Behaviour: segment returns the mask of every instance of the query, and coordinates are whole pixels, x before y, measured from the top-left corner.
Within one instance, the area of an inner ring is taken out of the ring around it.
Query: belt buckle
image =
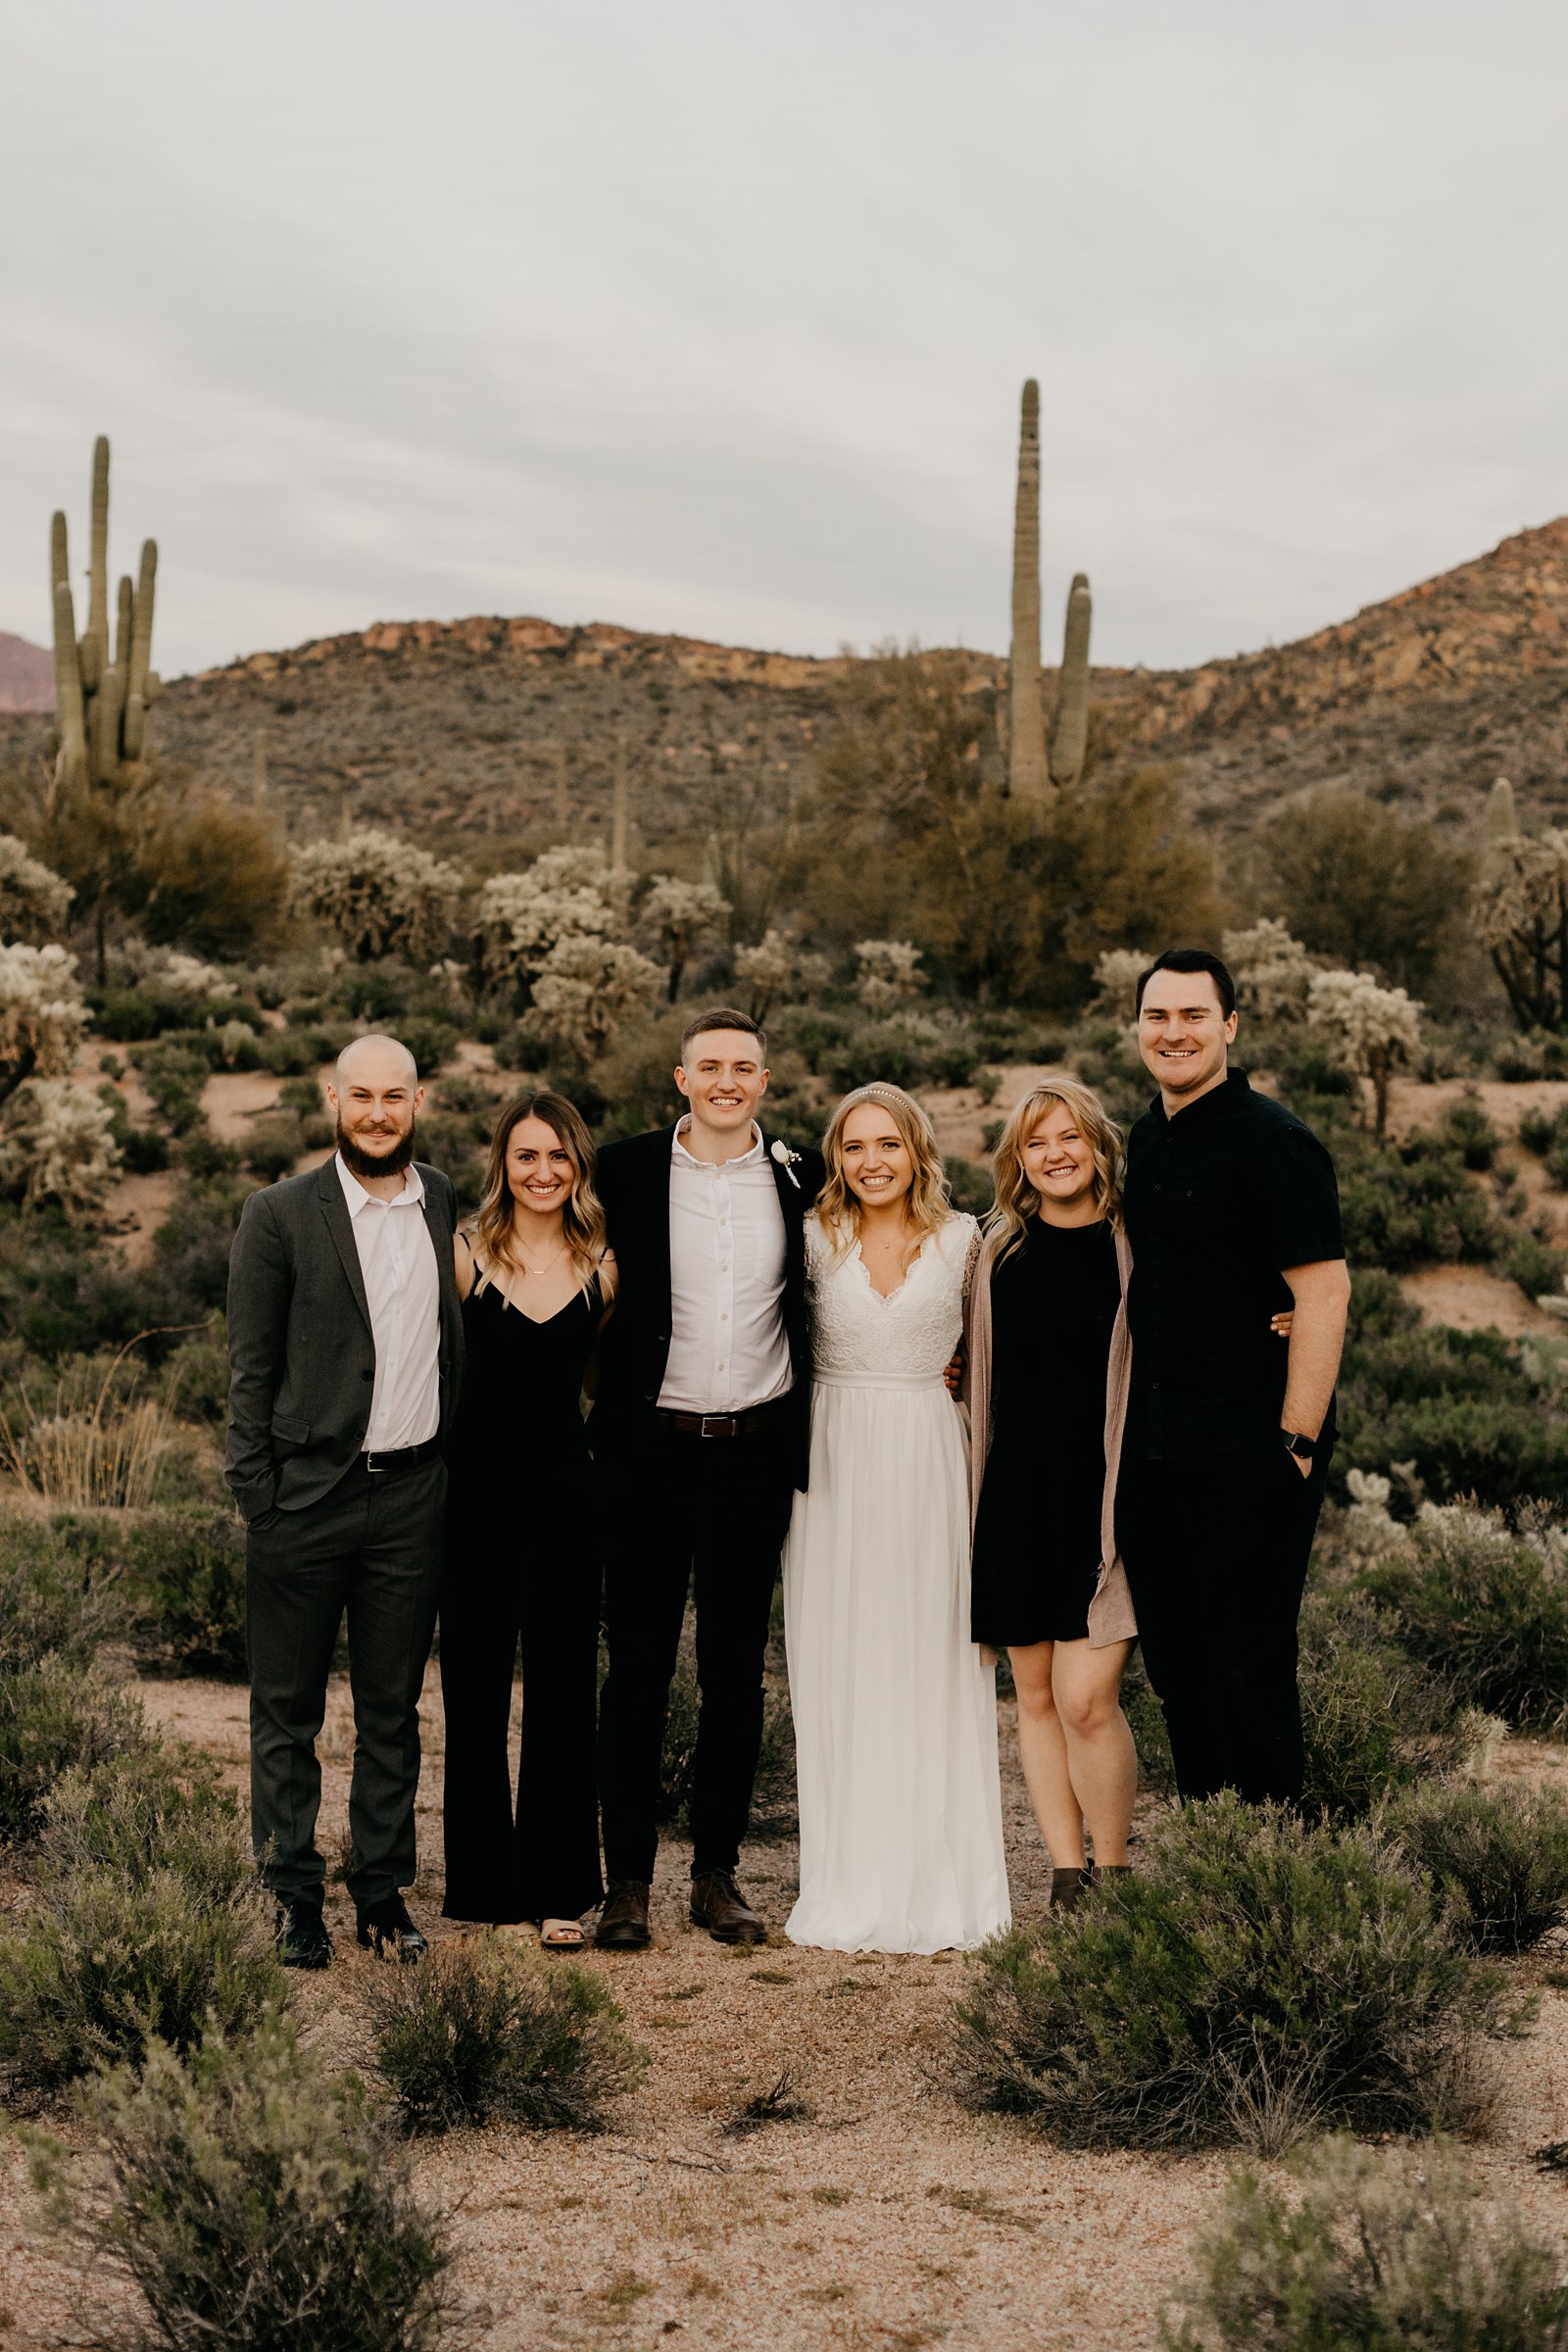
[[[384,1463],[384,1456],[375,1452],[366,1451],[364,1458],[367,1474],[374,1476],[385,1474]]]
[[[733,1412],[719,1413],[705,1412],[701,1418],[700,1436],[705,1439],[710,1437],[734,1437],[736,1416]],[[710,1422],[727,1425],[710,1429]]]

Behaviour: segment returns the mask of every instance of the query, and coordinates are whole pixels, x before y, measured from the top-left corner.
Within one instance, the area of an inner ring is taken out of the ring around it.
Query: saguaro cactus
[[[1088,576],[1080,572],[1073,576],[1066,609],[1060,687],[1050,757],[1051,779],[1058,787],[1074,785],[1082,774],[1087,746],[1089,656],[1092,613],[1092,601]]]
[[[67,523],[63,511],[52,516],[50,559],[54,631],[56,705],[59,745],[55,775],[56,789],[107,788],[128,780],[123,771],[143,760],[147,710],[160,689],[160,680],[149,667],[157,558],[156,543],[148,539],[142,547],[138,586],[122,576],[119,584],[116,640],[111,661],[108,550],[109,442],[101,435],[95,444],[92,470],[89,584],[86,628],[78,639],[70,575]]]
[[[1514,793],[1510,780],[1499,775],[1494,782],[1487,805],[1480,881],[1483,888],[1496,884],[1505,868],[1504,846],[1518,838],[1519,830]]]
[[[1042,808],[1050,797],[1050,780],[1047,767],[1041,690],[1040,494],[1039,385],[1031,377],[1023,385],[1014,526],[1011,645],[1009,666],[1009,785],[1012,796]]]

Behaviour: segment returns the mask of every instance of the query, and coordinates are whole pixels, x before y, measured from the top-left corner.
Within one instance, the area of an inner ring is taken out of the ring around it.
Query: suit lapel
[[[353,1296],[368,1330],[371,1330],[369,1310],[354,1234],[353,1222],[343,1193],[334,1155],[324,1163],[318,1191],[323,1215]]]

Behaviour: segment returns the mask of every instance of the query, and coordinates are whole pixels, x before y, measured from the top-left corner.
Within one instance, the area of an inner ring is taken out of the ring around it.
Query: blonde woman
[[[1017,1694],[1020,1755],[1032,1804],[1053,1863],[1052,1904],[1070,1908],[1096,1870],[1125,1869],[1136,1784],[1136,1750],[1119,1703],[1120,1685],[1137,1628],[1114,1532],[1114,1493],[1129,1392],[1131,1355],[1125,1300],[1132,1260],[1121,1223],[1122,1136],[1091,1089],[1063,1077],[1034,1087],[1009,1113],[994,1154],[996,1201],[968,1300],[963,1393],[970,1406],[974,1530],[971,1628],[977,1642],[1007,1650]]]
[[[800,1790],[802,1887],[785,1931],[795,1942],[833,1949],[927,1952],[974,1946],[1008,1923],[996,1731],[995,1677],[970,1636],[968,1469],[962,1420],[942,1377],[961,1333],[966,1277],[979,1244],[975,1220],[951,1210],[930,1120],[901,1088],[870,1084],[841,1102],[825,1135],[826,1183],[806,1232],[813,1360],[809,1484],[797,1497],[784,1555],[785,1619]]]
[[[600,1556],[581,1400],[586,1369],[613,1295],[613,1264],[594,1185],[595,1146],[580,1113],[563,1096],[544,1091],[517,1097],[503,1111],[493,1137],[480,1208],[456,1237],[457,1276],[464,1302],[466,1371],[454,1435],[440,1622],[446,1750],[444,1800],[447,1917],[501,1926],[536,1922],[546,1950],[577,1950],[585,1940],[580,1917],[602,1898],[595,1768]],[[514,1801],[507,1747],[518,1648],[524,1677],[521,1747]]]

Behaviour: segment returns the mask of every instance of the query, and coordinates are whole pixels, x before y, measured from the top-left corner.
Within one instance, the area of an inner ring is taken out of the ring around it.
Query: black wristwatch
[[[1299,1458],[1311,1462],[1315,1457],[1318,1442],[1302,1434],[1282,1429],[1281,1434],[1284,1444],[1291,1452]]]

